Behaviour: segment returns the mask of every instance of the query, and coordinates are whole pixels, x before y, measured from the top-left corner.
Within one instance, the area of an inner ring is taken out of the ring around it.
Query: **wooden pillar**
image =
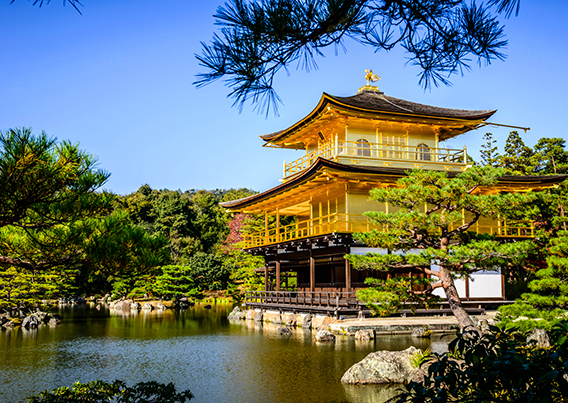
[[[310,291],[313,292],[315,291],[315,260],[311,254],[311,250],[310,253],[309,263],[310,277]]]
[[[351,292],[351,270],[350,261],[346,259],[345,260],[345,276],[346,292]],[[349,250],[346,252],[349,253]],[[350,248],[345,248],[348,249]]]
[[[281,265],[279,260],[277,260],[276,263],[276,280],[275,291],[280,291],[280,273]]]
[[[268,288],[268,265],[266,262],[264,269],[264,285],[265,291],[269,291]]]

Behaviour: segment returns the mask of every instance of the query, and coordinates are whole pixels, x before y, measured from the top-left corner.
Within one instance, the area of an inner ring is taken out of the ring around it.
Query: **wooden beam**
[[[309,262],[310,276],[310,291],[313,292],[315,291],[315,258],[310,254]]]
[[[278,260],[274,263],[276,263],[276,282],[275,291],[280,291],[280,271],[281,265],[279,260]]]
[[[345,282],[346,288],[345,292],[351,292],[351,270],[350,261],[346,259],[345,260]],[[347,249],[346,253],[349,253],[349,248],[345,248]]]
[[[265,291],[269,291],[268,288],[268,264],[266,264],[264,268],[264,287]]]

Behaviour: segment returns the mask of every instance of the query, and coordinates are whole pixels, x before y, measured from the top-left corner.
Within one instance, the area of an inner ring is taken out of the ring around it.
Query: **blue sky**
[[[288,127],[311,111],[324,91],[337,96],[351,96],[365,83],[364,70],[370,68],[382,78],[378,85],[387,95],[436,106],[469,109],[499,109],[492,122],[532,127],[522,138],[531,146],[541,137],[565,137],[568,57],[568,2],[522,0],[520,15],[504,21],[509,42],[506,61],[472,69],[462,77],[452,77],[453,86],[435,88],[426,92],[418,86],[418,69],[405,65],[405,55],[399,50],[378,53],[353,42],[346,42],[347,52],[317,60],[320,70],[308,73],[292,68],[289,78],[284,72],[277,79],[276,88],[284,103],[279,109],[279,116],[259,114],[248,104],[241,114],[226,96],[230,91],[219,82],[197,90],[192,84],[200,68],[193,54],[200,53],[200,41],[209,41],[215,30],[213,15],[220,2],[185,0],[83,0],[82,14],[56,0],[39,9],[27,0],[1,0],[0,63],[0,130],[23,126],[80,144],[82,148],[98,157],[100,167],[113,173],[105,188],[120,194],[131,193],[144,183],[159,189],[203,189],[247,187],[262,191],[276,185],[281,177],[283,160],[291,161],[299,156],[295,151],[261,148],[263,142],[258,136]],[[465,145],[476,160],[485,131],[493,132],[502,147],[510,129],[486,128],[454,138],[445,145],[454,149]]]

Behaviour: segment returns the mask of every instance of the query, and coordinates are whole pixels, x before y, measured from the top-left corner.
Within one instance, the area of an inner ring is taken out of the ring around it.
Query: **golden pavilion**
[[[306,151],[302,157],[285,164],[281,184],[260,194],[220,204],[230,211],[264,216],[264,230],[245,236],[245,251],[265,257],[265,292],[246,299],[249,306],[282,308],[291,305],[315,306],[334,311],[341,309],[339,301],[353,301],[353,291],[364,286],[365,277],[388,274],[351,269],[345,254],[363,254],[377,250],[355,241],[351,234],[374,228],[362,213],[370,210],[392,212],[394,207],[368,200],[370,189],[393,186],[411,168],[446,171],[450,177],[467,169],[469,165],[466,149],[450,149],[439,146],[442,142],[486,125],[496,110],[466,110],[442,108],[415,103],[386,95],[368,83],[355,95],[343,98],[324,93],[315,108],[305,117],[286,129],[262,136],[266,146]],[[504,300],[504,280],[501,273],[477,273],[474,279],[457,280],[456,285],[463,301],[487,300],[496,301]],[[494,187],[484,192],[539,190],[556,185],[564,176],[506,176]],[[532,224],[510,226],[506,221],[481,218],[472,230],[505,238],[529,238],[535,236]],[[294,292],[286,290],[294,283]]]

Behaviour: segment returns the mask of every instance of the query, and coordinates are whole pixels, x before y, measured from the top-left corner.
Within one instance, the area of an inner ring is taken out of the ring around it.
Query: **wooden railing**
[[[328,159],[337,160],[337,157],[351,157],[364,160],[368,159],[412,161],[418,163],[458,164],[465,166],[467,162],[467,154],[465,149],[457,149],[435,148],[424,146],[416,146],[396,145],[384,143],[370,143],[346,141],[337,141],[326,143],[319,148],[290,163],[284,163],[284,178],[302,171],[308,168],[320,157]]]
[[[245,305],[260,304],[307,306],[311,307],[344,308],[355,308],[359,305],[355,292],[318,292],[296,291],[247,291],[245,294]]]
[[[332,214],[283,226],[272,228],[261,232],[245,235],[245,248],[249,248],[278,243],[325,234],[338,233],[344,233],[365,232],[380,227],[369,222],[366,216],[350,214]]]
[[[299,222],[288,225],[271,228],[267,230],[251,234],[245,235],[245,249],[280,243],[298,239],[334,233],[344,233],[367,232],[375,229],[385,231],[389,230],[386,227],[370,223],[367,217],[363,215],[337,213]],[[489,234],[501,237],[530,238],[534,237],[534,223],[530,221],[519,221],[497,220],[491,225],[482,225],[478,222],[470,227],[469,231],[481,234]],[[457,228],[460,224],[456,224],[452,229]]]

